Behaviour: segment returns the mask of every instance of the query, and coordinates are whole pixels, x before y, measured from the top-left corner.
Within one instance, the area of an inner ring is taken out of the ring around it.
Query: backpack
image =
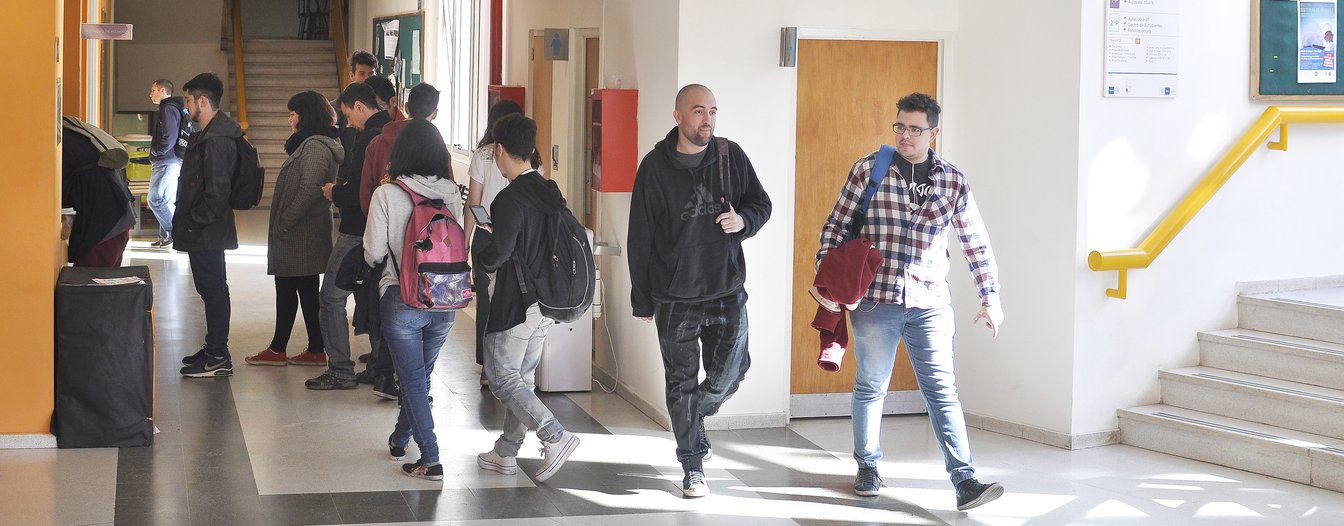
[[[541,242],[535,259],[520,258],[515,265],[523,294],[527,293],[530,284],[542,315],[558,322],[571,322],[580,318],[591,306],[595,289],[595,265],[586,230],[567,208],[555,212],[547,213],[540,228]],[[539,261],[539,268],[529,268],[525,277],[522,261]]]
[[[254,146],[245,137],[237,140],[238,163],[231,182],[231,190],[229,200],[231,208],[238,210],[248,210],[260,203],[264,186],[265,171],[259,162],[259,156]]]
[[[179,159],[184,159],[186,149],[194,129],[194,124],[190,119],[188,110],[182,107],[179,123],[179,133],[173,147],[175,156]]]
[[[849,226],[845,240],[855,239],[859,237],[859,232],[866,223],[867,219],[866,215],[872,198],[880,187],[885,178],[893,161],[896,150],[893,146],[883,144],[880,148],[870,173],[868,182],[861,200],[853,214],[853,218]]]
[[[400,251],[400,262],[396,257],[396,247],[392,247],[393,263],[397,266],[402,301],[412,308],[436,311],[451,311],[461,309],[469,305],[473,297],[464,230],[442,200],[425,198],[412,190],[402,181],[394,179],[393,183],[409,194],[414,205],[405,229],[404,244]]]

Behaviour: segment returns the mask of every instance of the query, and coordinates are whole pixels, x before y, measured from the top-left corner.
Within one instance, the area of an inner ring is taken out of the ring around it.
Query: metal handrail
[[[336,59],[340,81],[339,87],[342,91],[349,83],[350,72],[346,63],[347,55],[347,45],[346,41],[342,0],[330,0],[328,9],[329,19],[329,35],[334,44]]]
[[[1279,132],[1278,141],[1267,143],[1270,149],[1284,151],[1288,149],[1288,124],[1344,123],[1344,107],[1291,107],[1269,106],[1262,115],[1223,155],[1196,185],[1152,230],[1138,247],[1104,252],[1094,251],[1089,254],[1087,260],[1092,271],[1119,271],[1118,288],[1106,290],[1106,296],[1125,300],[1127,293],[1127,270],[1147,268],[1262,143],[1266,142],[1276,127]]]
[[[241,10],[241,0],[231,0],[231,11],[233,40],[234,72],[236,91],[235,103],[236,109],[236,119],[244,131],[248,130],[246,84],[244,62],[243,38]]]

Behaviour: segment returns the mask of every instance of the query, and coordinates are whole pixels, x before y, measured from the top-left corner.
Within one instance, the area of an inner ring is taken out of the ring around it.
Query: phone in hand
[[[478,205],[471,205],[469,209],[478,224],[489,225],[491,222],[488,212],[484,206]]]

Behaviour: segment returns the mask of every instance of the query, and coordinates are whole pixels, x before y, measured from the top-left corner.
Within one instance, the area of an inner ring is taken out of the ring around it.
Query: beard
[[[701,136],[699,128],[691,130],[683,130],[682,135],[687,141],[698,147],[702,147],[707,145],[712,134],[713,130],[712,128],[702,136]]]

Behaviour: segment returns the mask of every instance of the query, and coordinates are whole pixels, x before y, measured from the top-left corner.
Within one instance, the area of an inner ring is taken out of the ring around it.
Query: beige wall
[[[229,76],[227,55],[219,49],[221,32],[219,27],[223,15],[222,4],[219,0],[182,0],[168,3],[151,0],[118,0],[115,5],[113,22],[134,24],[134,40],[113,43],[114,64],[112,74],[114,87],[113,112],[138,112],[153,111],[155,107],[148,98],[149,85],[158,78],[167,78],[180,87],[197,74],[212,71],[219,75],[227,88]],[[227,92],[221,106],[230,108]]]

